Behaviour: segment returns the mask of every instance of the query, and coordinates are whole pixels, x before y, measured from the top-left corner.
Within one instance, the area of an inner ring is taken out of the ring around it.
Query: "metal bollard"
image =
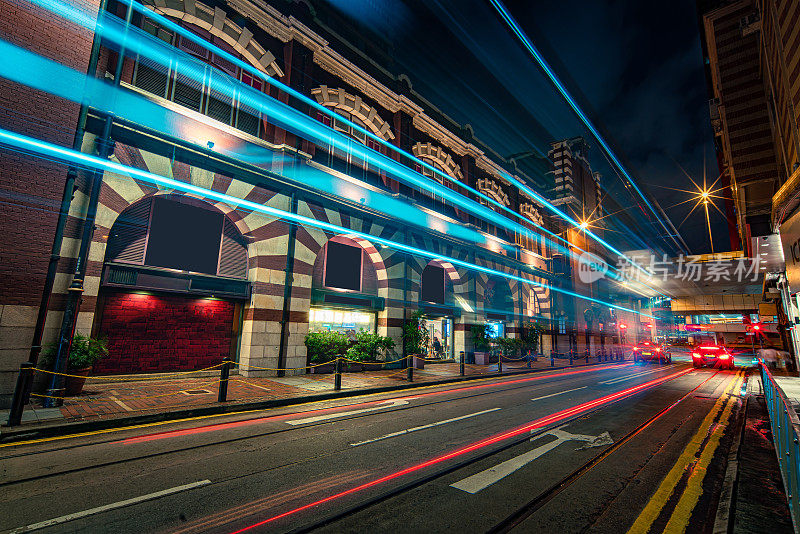
[[[586,349],[585,354],[585,363],[587,364],[589,363],[590,353],[588,349]]]
[[[17,426],[21,423],[21,419],[24,407],[27,402],[27,392],[30,392],[35,366],[30,362],[24,362],[20,364],[20,369],[15,388],[11,408],[6,425],[10,427]]]
[[[461,376],[465,376],[465,360],[466,354],[465,356],[465,351],[460,351],[460,374]]]
[[[409,382],[413,382],[413,356],[409,355],[408,357],[407,355],[407,381]]]
[[[337,391],[341,390],[342,365],[342,361],[341,357],[338,357],[335,362],[334,377],[334,390]]]
[[[572,366],[573,364],[573,353],[571,350],[569,353],[569,365]]]
[[[227,397],[228,387],[230,371],[233,363],[230,359],[226,358],[223,361],[220,372],[220,379],[218,391],[218,402],[227,402]]]
[[[498,357],[498,373],[502,373],[502,355],[501,353]]]
[[[551,350],[550,361],[551,359],[550,365],[551,363],[551,367],[554,367],[555,363],[554,362],[554,350]]]

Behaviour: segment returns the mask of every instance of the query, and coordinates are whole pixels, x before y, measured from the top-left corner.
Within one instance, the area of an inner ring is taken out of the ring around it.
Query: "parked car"
[[[731,353],[724,346],[716,345],[701,345],[696,347],[692,351],[692,360],[694,368],[700,368],[705,366],[723,369],[734,369],[734,359]]]
[[[650,362],[671,363],[671,354],[669,348],[658,343],[654,343],[650,341],[645,341],[633,347],[633,356],[634,362]]]

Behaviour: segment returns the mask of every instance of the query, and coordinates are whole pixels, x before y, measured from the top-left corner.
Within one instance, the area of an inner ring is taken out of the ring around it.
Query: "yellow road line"
[[[294,408],[334,401],[342,399],[332,398],[287,405],[271,408],[264,408],[198,416],[178,419],[118,427],[50,437],[19,441],[0,444],[0,448],[42,443],[126,431],[187,422],[197,421],[228,416],[256,413],[263,413],[286,408]],[[505,378],[514,378],[515,374],[504,377],[487,377],[471,379],[445,384],[422,385],[417,387],[403,389],[395,391],[388,391],[365,394],[347,398],[349,400],[354,400],[394,393],[402,394],[409,392],[427,389],[474,383]],[[356,403],[333,406],[336,407],[346,407]],[[604,367],[596,367],[592,370],[604,370]],[[562,371],[565,369],[555,369],[551,371]],[[541,373],[552,372],[548,370]]]
[[[687,526],[692,513],[698,502],[703,492],[702,484],[714,454],[727,427],[732,410],[737,401],[734,397],[730,396],[721,416],[719,424],[715,426],[708,442],[696,464],[693,468],[688,480],[687,485],[666,526],[665,532],[685,532]],[[740,384],[742,379],[736,381]]]
[[[656,491],[629,530],[627,534],[642,534],[648,532],[652,524],[656,520],[669,499],[687,467],[693,462],[712,424],[734,387],[741,377],[742,371],[738,371],[705,418],[677,461],[668,473]]]

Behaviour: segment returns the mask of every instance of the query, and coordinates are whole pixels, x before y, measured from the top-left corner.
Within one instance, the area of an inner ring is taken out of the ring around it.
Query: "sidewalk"
[[[245,409],[249,404],[273,401],[291,401],[306,402],[318,397],[330,398],[334,392],[334,374],[309,374],[262,378],[242,377],[232,372],[229,380],[227,402],[223,405],[217,402],[220,379],[219,372],[204,371],[201,376],[149,375],[103,376],[89,377],[80,396],[66,398],[61,408],[42,408],[41,397],[32,397],[30,404],[26,406],[22,424],[13,430],[90,421],[129,420],[134,417],[204,408],[240,406]],[[342,394],[349,395],[362,390],[367,393],[378,388],[383,390],[408,387],[406,368],[342,374]],[[426,362],[424,370],[414,369],[413,385],[461,380],[459,363]],[[503,362],[503,375],[570,366],[568,359],[556,359],[553,368],[549,358],[540,358],[529,367],[525,361]],[[497,374],[497,363],[487,366],[465,365],[465,378]],[[8,410],[0,412],[0,422],[6,423]],[[574,360],[574,367],[586,366],[586,360]],[[591,358],[588,365],[598,365],[597,358]]]
[[[773,441],[768,414],[762,391],[761,380],[756,371],[750,375],[749,395],[745,405],[744,426],[737,457],[736,488],[729,532],[744,534],[768,532],[777,534],[793,532],[791,516]]]

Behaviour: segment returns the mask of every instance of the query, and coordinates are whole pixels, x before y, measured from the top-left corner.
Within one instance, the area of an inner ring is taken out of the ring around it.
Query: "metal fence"
[[[798,533],[798,526],[800,521],[800,419],[795,410],[762,361],[759,365],[774,443],[787,496],[795,532]]]

